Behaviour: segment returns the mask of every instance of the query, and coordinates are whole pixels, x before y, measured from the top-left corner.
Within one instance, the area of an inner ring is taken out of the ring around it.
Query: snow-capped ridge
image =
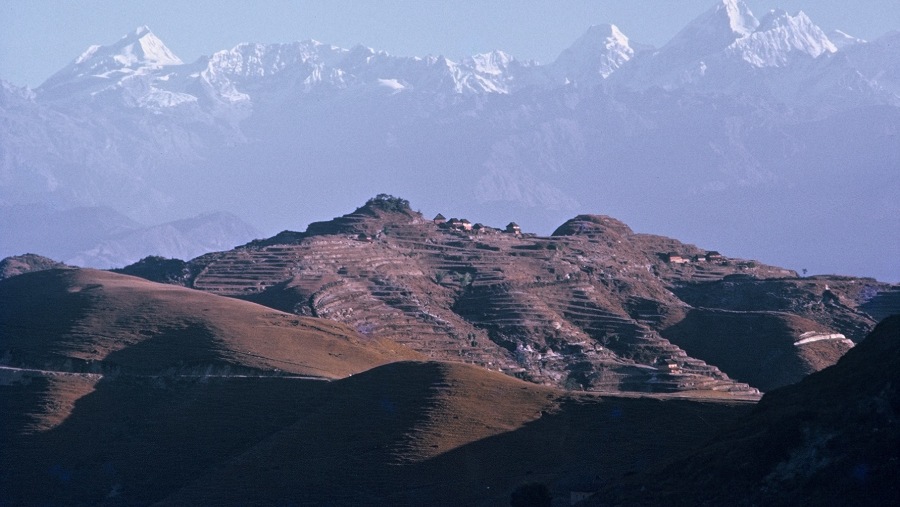
[[[676,52],[696,58],[701,58],[707,55],[720,51],[736,40],[749,35],[754,32],[759,25],[759,21],[743,1],[739,0],[720,0],[710,9],[692,21],[679,32],[662,48],[669,52]]]
[[[36,89],[40,93],[52,95],[69,93],[64,90],[89,90],[91,94],[119,83],[132,76],[147,75],[164,68],[184,65],[183,61],[178,57],[146,26],[141,26],[112,44],[107,46],[93,45],[89,47],[70,64],[49,78]]]
[[[793,16],[783,10],[777,9],[769,12],[760,22],[756,30],[751,34],[737,40],[729,46],[727,52],[739,56],[745,61],[756,67],[782,67],[788,64],[792,59],[800,55],[816,58],[824,54],[837,52],[838,48],[832,43],[824,32],[802,11]]]
[[[841,30],[833,30],[826,35],[839,51],[855,45],[867,43],[866,40],[853,36]]]
[[[606,79],[634,57],[635,51],[629,39],[617,26],[610,24],[600,24],[589,27],[587,31],[568,48],[561,53],[551,66],[552,72],[561,78],[562,82],[581,81],[594,82],[598,78]]]
[[[753,15],[750,10],[742,0],[722,0],[722,4],[715,7],[715,12],[720,12],[724,11],[727,15],[730,27],[734,33],[742,35],[748,35],[758,27],[760,23]]]
[[[91,45],[78,57],[73,61],[77,64],[80,64],[92,58],[95,53],[103,47],[99,45]]]
[[[180,65],[185,63],[171,51],[145,24],[137,28],[131,33],[123,37],[116,43],[106,48],[100,48],[94,52],[98,56],[110,56],[117,62],[126,66],[155,66]]]
[[[491,52],[476,54],[463,61],[463,63],[473,68],[476,72],[496,76],[500,75],[507,70],[510,64],[515,61],[514,57],[500,50],[491,51]]]

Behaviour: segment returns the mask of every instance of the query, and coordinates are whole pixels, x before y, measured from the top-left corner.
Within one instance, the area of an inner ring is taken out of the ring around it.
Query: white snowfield
[[[845,335],[838,333],[824,333],[811,331],[800,334],[799,340],[794,342],[794,346],[798,346],[819,341],[830,340],[842,340],[851,347],[855,345],[852,341],[846,338]]]

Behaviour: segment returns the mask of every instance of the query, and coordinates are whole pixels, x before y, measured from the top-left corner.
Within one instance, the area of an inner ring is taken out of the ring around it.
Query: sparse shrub
[[[365,205],[369,206],[376,207],[385,211],[404,212],[412,212],[409,201],[389,194],[381,193],[367,201]]]
[[[471,273],[463,273],[458,275],[457,281],[458,281],[461,287],[466,287],[472,283],[473,278]]]
[[[188,275],[188,264],[184,261],[177,259],[171,259],[158,256],[148,256],[131,265],[118,269],[112,269],[113,272],[137,276],[149,280],[161,283],[181,283]]]

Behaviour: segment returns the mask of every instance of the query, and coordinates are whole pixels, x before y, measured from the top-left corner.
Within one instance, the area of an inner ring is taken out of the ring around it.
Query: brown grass
[[[11,354],[10,362],[18,366],[59,370],[155,374],[173,370],[198,373],[249,372],[272,372],[276,370],[292,374],[339,378],[393,361],[420,357],[416,353],[388,341],[366,339],[348,327],[332,321],[298,317],[254,304],[170,285],[158,284],[134,277],[87,269],[73,270],[52,270],[18,276],[0,283],[0,350]]]
[[[574,394],[521,381],[496,372],[458,363],[408,361],[417,355],[387,341],[368,341],[341,324],[301,318],[248,303],[119,275],[89,270],[56,270],[18,276],[0,283],[0,346],[9,362],[28,367],[67,370],[61,373],[17,372],[0,384],[0,504],[203,505],[462,505],[507,503],[511,491],[522,482],[544,481],[560,499],[580,483],[616,480],[626,474],[655,467],[698,446],[712,433],[747,412],[748,404],[634,397],[612,398]],[[276,369],[299,375],[321,375],[333,382],[266,376]]]

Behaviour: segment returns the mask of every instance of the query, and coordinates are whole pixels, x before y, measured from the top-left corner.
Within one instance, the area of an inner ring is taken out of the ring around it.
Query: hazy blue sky
[[[712,6],[716,0],[474,0],[452,1],[409,0],[360,1],[336,0],[216,0],[155,0],[151,2],[116,0],[0,0],[0,77],[12,83],[34,87],[78,56],[90,44],[109,44],[144,23],[186,62],[242,42],[284,42],[312,39],[348,48],[359,43],[397,55],[443,54],[451,59],[500,48],[521,59],[533,59],[547,64],[593,24],[615,23],[633,40],[661,46],[686,23]],[[900,28],[900,0],[747,0],[749,6],[759,18],[769,9],[779,7],[792,12],[803,10],[826,31],[837,28],[868,40]]]

